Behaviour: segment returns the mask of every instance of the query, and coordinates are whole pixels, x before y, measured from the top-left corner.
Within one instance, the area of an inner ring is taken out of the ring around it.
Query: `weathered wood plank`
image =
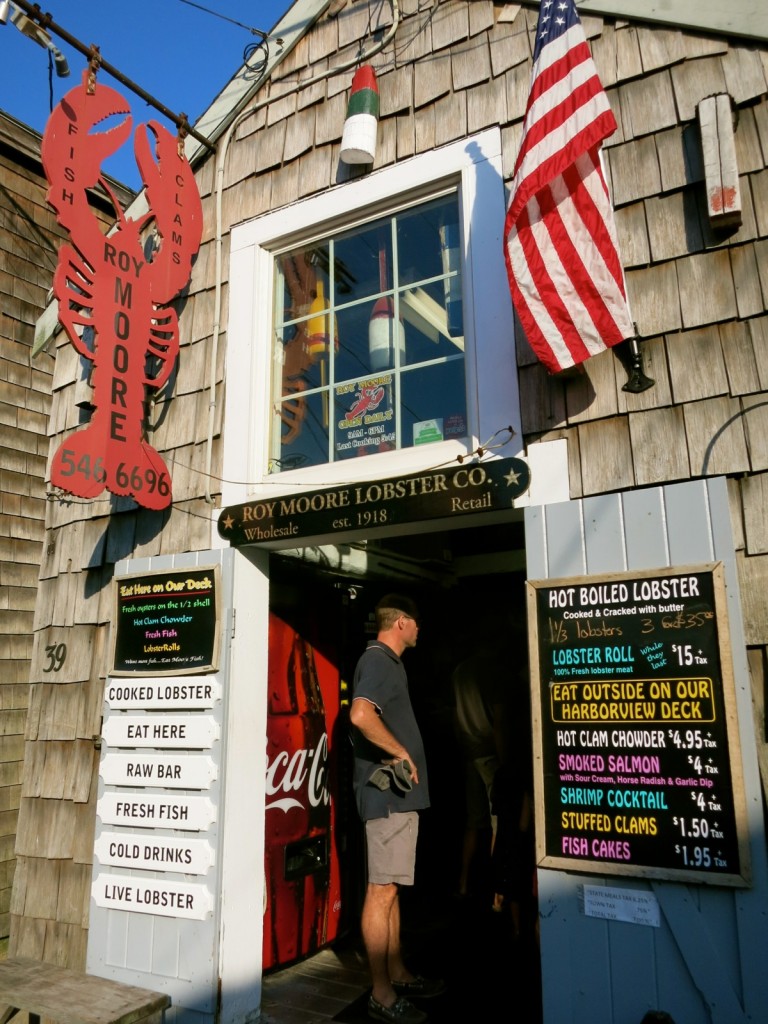
[[[728,92],[721,57],[713,56],[694,60],[688,60],[671,68],[672,82],[680,120],[684,121],[693,120],[696,115],[696,106],[704,98],[715,93],[723,93]]]
[[[447,3],[442,3],[435,9],[431,20],[432,30],[433,48],[436,52],[448,47],[453,47],[459,42],[467,38],[469,33],[469,18],[468,11],[469,3],[448,1]]]
[[[487,35],[483,34],[472,38],[454,47],[451,54],[452,83],[455,91],[459,91],[488,80],[491,76],[490,54]]]
[[[525,433],[532,434],[548,431],[565,424],[565,404],[563,390],[563,384],[550,376],[542,364],[537,362],[519,369],[522,426]]]
[[[714,476],[749,471],[749,460],[743,422],[739,400],[725,397],[718,397],[697,402],[684,406],[684,411],[692,473],[697,476]]]
[[[523,430],[527,433],[540,433],[565,424],[565,401],[563,393],[563,384],[548,374],[539,361],[535,365],[520,368],[520,410]]]
[[[720,332],[723,356],[731,395],[747,394],[760,390],[758,372],[749,324],[738,320],[720,325]]]
[[[753,472],[759,472],[768,469],[768,406],[763,395],[744,395],[741,400],[744,412],[744,421],[751,468]]]
[[[380,76],[378,81],[380,96],[380,114],[382,118],[394,114],[410,110],[413,104],[414,84],[414,71],[412,65],[405,65]]]
[[[288,122],[285,140],[284,159],[288,161],[293,160],[312,149],[314,144],[315,112],[313,108],[306,108],[299,111],[293,116],[288,118]]]
[[[723,56],[722,63],[727,92],[732,96],[735,103],[740,105],[758,97],[764,97],[768,88],[767,76],[761,60],[761,54],[758,48],[731,45]]]
[[[679,284],[679,299],[684,327],[695,327],[721,320],[733,319],[737,314],[736,296],[728,251],[723,250],[707,253],[699,253],[677,260],[676,267]]]
[[[660,190],[660,174],[653,135],[649,135],[644,138],[633,140],[606,150],[607,161],[610,166],[614,202],[619,205],[650,196],[657,195]]]
[[[493,0],[476,0],[470,6],[470,37],[492,28],[494,24],[495,6]]]
[[[440,146],[466,135],[467,129],[467,98],[464,92],[445,97],[435,103],[435,145]]]
[[[695,196],[685,189],[667,195],[650,197],[645,200],[645,206],[652,259],[658,262],[682,256],[693,250],[701,250],[703,242]]]
[[[490,50],[492,74],[496,77],[512,68],[528,61],[531,56],[527,32],[517,24],[498,24],[490,39]]]
[[[746,551],[748,555],[768,554],[768,518],[765,511],[768,506],[768,473],[759,473],[744,478],[741,482],[742,505]]]
[[[748,324],[755,354],[761,390],[768,390],[768,312],[763,315],[749,319]],[[768,255],[768,249],[765,254]]]
[[[493,125],[503,123],[507,120],[506,97],[506,92],[501,82],[491,81],[482,85],[478,85],[468,90],[467,95],[467,126],[470,133],[476,132]]]
[[[17,834],[17,856],[23,856],[48,858],[52,860],[72,859],[74,842],[75,805],[69,801],[41,798],[29,799],[23,798]]]
[[[744,552],[739,551],[735,554],[739,580],[739,591],[741,596],[745,641],[748,646],[768,645],[768,555],[746,556]]]
[[[87,625],[77,625],[64,629],[52,627],[40,630],[35,634],[30,679],[35,682],[71,683],[84,681],[90,677],[93,651],[95,640],[95,627]],[[66,649],[61,648],[62,643]]]
[[[622,120],[626,139],[647,135],[651,132],[677,125],[677,115],[671,81],[668,71],[664,71],[627,82],[620,87],[622,99]]]
[[[98,773],[99,755],[95,738],[99,733],[95,733],[92,737],[86,740],[79,739],[69,745],[71,750],[69,773],[63,792],[63,798],[79,804],[86,804],[89,799],[94,773]]]
[[[611,352],[603,352],[583,362],[575,373],[564,376],[566,408],[569,424],[583,422],[590,419],[615,416],[618,411],[616,389],[616,356]]]
[[[26,897],[24,907],[24,913],[31,917],[46,919],[54,919],[56,915],[60,878],[60,862],[33,856],[27,861],[27,874]]]
[[[37,960],[20,957],[12,957],[0,963],[0,1002],[38,1015],[51,1017],[60,1024],[148,1024],[161,1019],[161,1013],[172,1003],[168,995],[97,977]]]
[[[719,226],[728,226],[741,223],[741,198],[735,148],[733,119],[730,96],[722,94],[703,98],[697,106],[697,113],[701,137],[704,167],[707,211],[710,223]]]
[[[624,267],[643,266],[650,262],[650,253],[648,231],[644,203],[640,201],[615,211],[615,220],[619,250]]]
[[[630,414],[629,425],[636,479],[640,487],[688,478],[690,473],[685,434],[684,421],[681,408],[671,407]]]
[[[623,417],[581,424],[578,428],[580,451],[581,474],[584,493],[590,495],[630,488],[634,485],[631,444],[627,417]]]
[[[429,61],[418,63],[415,68],[414,83],[414,105],[417,110],[422,107],[449,93],[451,89],[451,62],[450,55],[444,54],[433,58]]]
[[[45,943],[46,922],[39,919],[29,918],[20,914],[12,914],[11,938],[9,945],[9,953],[16,955],[23,955],[42,959]]]
[[[741,107],[738,111],[738,120],[736,125],[734,138],[737,164],[740,174],[762,171],[765,165],[758,133],[754,109],[749,107]]]
[[[504,75],[504,79],[507,97],[507,111],[508,117],[512,122],[524,117],[527,101],[530,90],[530,70],[527,65],[523,64],[512,68]],[[519,141],[506,156],[512,164],[516,158]],[[514,132],[519,138],[522,133],[521,128]],[[510,148],[505,145],[505,150]]]
[[[88,926],[88,911],[90,895],[92,869],[90,865],[80,864],[72,862],[62,862],[60,869],[60,880],[55,918],[58,923],[77,925],[79,929]]]
[[[673,332],[680,329],[680,299],[675,262],[668,263],[641,269],[629,270],[626,274],[626,282],[630,308],[640,336],[647,337]]]
[[[638,39],[643,69],[645,73],[677,63],[686,58],[686,48],[685,43],[679,31],[672,29],[666,30],[657,25],[650,27],[638,25],[637,30]]]
[[[743,318],[755,316],[763,312],[764,308],[760,283],[760,274],[754,246],[749,243],[730,250],[731,260],[735,284],[738,315]]]
[[[59,740],[49,740],[48,742],[35,744],[36,747],[44,748],[44,758],[39,786],[35,787],[40,795],[50,798],[60,799],[64,796],[70,774],[73,748],[72,743]]]
[[[673,395],[676,403],[692,402],[700,399],[728,393],[729,389],[718,324],[701,329],[681,332],[667,339],[667,351]]]

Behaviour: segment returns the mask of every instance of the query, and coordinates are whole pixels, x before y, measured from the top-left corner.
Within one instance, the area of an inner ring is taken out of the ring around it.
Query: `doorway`
[[[517,902],[510,891],[500,909],[493,910],[497,859],[491,860],[491,828],[479,829],[463,895],[459,893],[465,839],[465,758],[456,732],[453,672],[461,660],[479,649],[492,656],[505,696],[511,727],[511,750],[514,778],[526,785],[530,774],[530,719],[528,689],[523,526],[518,520],[487,527],[408,535],[349,545],[347,549],[311,549],[270,556],[270,609],[310,633],[322,657],[338,665],[339,715],[331,742],[336,810],[334,838],[342,882],[342,910],[336,943],[359,944],[358,925],[365,885],[363,835],[351,795],[351,750],[346,719],[355,664],[368,639],[375,635],[374,607],[384,592],[403,592],[417,602],[422,619],[418,645],[404,655],[414,709],[422,732],[429,769],[431,807],[421,815],[415,885],[401,894],[403,944],[414,969],[450,980],[443,1010],[446,1020],[461,1012],[492,1012],[512,996],[525,1006],[540,1006],[539,963],[533,883],[533,825],[528,832],[524,880],[515,878]],[[441,1007],[429,1006],[431,1020],[440,1020]],[[512,914],[511,903],[522,902],[519,918]],[[537,1022],[536,1010],[527,1019]]]

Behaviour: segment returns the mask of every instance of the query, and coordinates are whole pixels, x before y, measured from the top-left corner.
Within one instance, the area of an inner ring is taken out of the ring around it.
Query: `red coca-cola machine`
[[[307,615],[270,611],[269,631],[265,854],[266,895],[263,940],[263,969],[267,970],[296,961],[324,947],[340,934],[342,904],[340,860],[342,801],[337,796],[343,775],[339,733],[344,731],[340,720],[341,686],[338,658],[328,647],[328,633],[321,632],[322,611],[306,623]],[[318,636],[324,636],[324,649],[318,645]]]

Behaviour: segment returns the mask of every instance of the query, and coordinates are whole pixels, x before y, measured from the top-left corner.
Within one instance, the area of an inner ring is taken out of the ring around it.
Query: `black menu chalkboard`
[[[538,864],[548,867],[734,885],[750,884],[746,816],[722,563],[689,568],[528,582],[528,604],[531,639]]]
[[[115,602],[112,629],[111,675],[177,675],[208,672],[217,669],[219,632],[218,623],[219,566],[214,566],[184,569],[155,570],[135,575],[117,577],[114,583]]]

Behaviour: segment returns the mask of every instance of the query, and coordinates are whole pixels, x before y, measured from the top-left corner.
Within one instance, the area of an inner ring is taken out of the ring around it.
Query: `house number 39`
[[[47,660],[46,666],[43,670],[44,673],[57,672],[61,669],[66,659],[67,649],[66,643],[63,643],[46,645],[45,649]]]

